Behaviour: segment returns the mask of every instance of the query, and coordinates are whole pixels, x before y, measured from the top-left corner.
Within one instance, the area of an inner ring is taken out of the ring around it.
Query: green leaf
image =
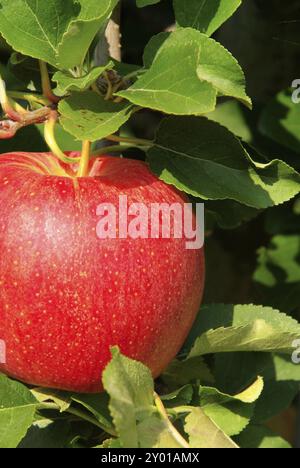
[[[136,0],[136,3],[139,8],[142,8],[147,6],[156,4],[160,2],[162,0]]]
[[[253,219],[260,213],[260,211],[250,207],[243,205],[232,200],[224,200],[220,201],[205,201],[205,207],[206,217],[209,213],[220,227],[224,229],[234,229],[240,226],[240,225]]]
[[[191,448],[239,448],[205,413],[203,409],[199,408],[194,408],[186,418],[184,427],[185,431],[189,436],[189,441]]]
[[[199,34],[195,31],[189,30],[187,31],[179,31],[169,35],[164,33],[150,41],[145,52],[146,56],[161,43],[161,40],[165,40],[157,53],[149,70],[144,73],[130,88],[117,94],[140,106],[162,111],[171,114],[191,114],[200,115],[211,111],[215,108],[217,92],[210,83],[200,80],[197,74],[197,69],[200,63],[201,55],[201,48],[199,40]]]
[[[212,353],[246,351],[253,351],[290,353],[295,350],[292,345],[294,340],[299,339],[300,333],[300,325],[294,319],[280,312],[267,307],[248,305],[213,305],[203,306],[200,313],[202,318],[197,324],[197,329],[199,336],[189,354],[189,357],[193,357]]]
[[[81,140],[87,139],[93,141],[104,138],[109,135],[114,133],[130,118],[132,107],[129,103],[116,104],[111,101],[105,101],[102,97],[95,93],[90,91],[79,93],[74,93],[69,97],[59,102],[59,111],[61,115],[60,122],[63,128],[78,139]]]
[[[25,435],[33,422],[37,404],[37,402],[28,389],[23,385],[10,379],[0,373],[0,448],[16,448]]]
[[[122,445],[120,440],[118,439],[106,439],[103,443],[102,445],[94,447],[95,448],[102,448],[111,449],[122,448]]]
[[[230,436],[239,434],[248,424],[253,415],[254,409],[254,403],[260,396],[264,386],[263,379],[260,377],[245,390],[239,394],[232,396],[221,392],[215,388],[207,387],[199,387],[199,404],[209,418],[225,433]]]
[[[193,390],[193,386],[191,385],[184,385],[184,386],[168,394],[160,396],[161,399],[163,403],[167,408],[171,408],[176,406],[187,405],[191,403],[193,396],[194,391]]]
[[[75,139],[76,138],[69,133],[64,130],[61,125],[57,124],[55,128],[55,137],[57,142],[59,146],[62,151],[81,151],[82,147],[82,142]],[[37,125],[36,127],[40,133],[42,138],[45,146],[45,142],[43,137],[44,133],[44,126],[42,123],[41,125]],[[31,149],[34,153],[37,150],[34,148]],[[95,142],[92,146],[93,147],[95,146]],[[48,149],[43,150],[46,151],[50,149]]]
[[[174,0],[174,5],[176,20],[179,26],[184,27],[192,27],[199,30],[203,33],[205,33],[210,36],[234,13],[241,4],[241,0],[191,0],[187,1],[179,0]]]
[[[112,359],[106,368],[103,374],[103,384],[110,397],[110,402],[109,407],[115,426],[124,448],[135,448],[139,447],[138,438],[137,422],[144,419],[146,415],[152,412],[154,386],[150,371],[149,369],[139,362],[132,360],[120,354],[118,348],[112,348]]]
[[[300,282],[300,266],[299,262],[300,248],[300,236],[296,235],[288,235],[284,236],[276,236],[272,238],[270,245],[271,246],[259,248],[258,267],[254,275],[254,280],[257,282],[270,287],[275,286],[279,281],[284,279],[284,283],[295,283]]]
[[[109,62],[106,66],[93,68],[90,72],[81,77],[74,77],[70,72],[66,71],[59,71],[54,74],[52,80],[57,83],[57,87],[55,90],[55,94],[62,96],[69,92],[74,91],[85,91],[101,76],[103,72],[113,67],[113,62]]]
[[[258,264],[253,277],[261,299],[265,304],[275,305],[288,312],[292,311],[298,307],[299,303],[300,281],[300,266],[299,262],[300,246],[300,237],[297,235],[280,235],[272,238],[269,246],[265,247],[261,247],[258,251]],[[291,222],[295,222],[295,229],[298,225],[298,221],[295,215],[295,219],[290,218]],[[287,220],[286,216],[282,221]],[[286,223],[285,227],[289,226]]]
[[[292,362],[290,356],[281,356],[275,355],[272,359],[271,365],[266,368],[264,373],[265,379],[265,387],[262,396],[256,406],[253,422],[259,423],[267,421],[290,407],[293,401],[299,392],[300,388],[300,366]]]
[[[300,383],[300,366],[292,363],[290,356],[277,355],[260,353],[228,353],[226,354],[218,354],[215,358],[215,372],[217,385],[224,391],[229,392],[235,392],[246,386],[258,373],[263,376],[264,382],[264,389],[259,399],[256,404],[252,421],[258,423],[266,421],[289,408],[293,400],[299,391]]]
[[[216,354],[214,358],[215,364],[214,369],[214,373],[216,381],[216,386],[223,392],[233,394],[241,392],[243,388],[247,387],[256,377],[258,375],[265,377],[265,372],[268,367],[273,367],[273,354],[258,352],[235,352],[231,353],[222,353]]]
[[[207,115],[207,118],[220,124],[225,127],[235,135],[240,138],[244,141],[250,143],[253,139],[254,135],[252,130],[249,124],[247,119],[251,111],[248,110],[237,101],[228,101],[218,105],[215,110]]]
[[[145,50],[144,58],[145,66],[150,69],[145,73],[128,89],[117,94],[138,105],[162,111],[170,114],[185,115],[199,115],[210,112],[215,108],[217,94],[234,97],[251,107],[251,101],[245,91],[245,78],[243,72],[238,63],[228,51],[220,44],[195,30],[189,28],[178,30],[170,34],[162,33],[151,40]]]
[[[62,41],[59,45],[58,55],[59,59],[58,64],[58,68],[68,69],[82,63],[91,44],[94,38],[101,28],[103,31],[106,26],[107,22],[119,0],[101,0],[101,3],[97,0],[75,0],[80,3],[81,9],[79,15],[70,24],[63,36]]]
[[[281,161],[275,160],[266,165],[258,164],[251,160],[248,154],[236,137],[225,128],[204,118],[186,117],[168,117],[161,123],[154,145],[147,153],[148,160],[152,171],[164,181],[193,196],[207,200],[219,200],[230,199],[253,208],[260,209],[286,202],[300,192],[300,175],[293,169]]]
[[[71,68],[82,63],[92,41],[99,29],[104,26],[118,0],[77,0],[50,0],[46,3],[41,0],[17,0],[12,3],[10,0],[0,0],[0,32],[13,49],[31,57],[43,60],[59,68],[66,69]]]
[[[185,385],[194,381],[198,381],[208,383],[213,383],[214,380],[210,370],[202,357],[199,356],[191,359],[181,360],[173,360],[171,363],[162,375],[163,381],[172,389]]]
[[[261,132],[266,136],[278,143],[300,154],[300,134],[299,130],[300,112],[300,105],[295,104],[292,99],[292,92],[288,90],[280,93],[268,104],[262,114],[259,126]]]
[[[35,388],[31,390],[32,394],[38,402],[54,402],[59,408],[61,412],[65,411],[70,407],[71,403],[70,394],[67,393],[69,392],[62,392],[62,391],[43,388]]]
[[[166,424],[158,415],[151,415],[138,424],[138,436],[141,449],[142,448],[182,448],[178,441],[176,440]]]
[[[82,406],[95,416],[97,420],[101,423],[102,426],[108,428],[113,429],[113,427],[108,407],[109,401],[107,394],[103,393],[99,394],[77,394],[71,396],[72,401],[76,402]]]
[[[54,421],[44,419],[34,423],[30,428],[28,432],[24,438],[19,445],[18,448],[66,448],[70,440],[71,436],[71,427],[69,421],[64,420],[60,420]]]
[[[211,83],[217,91],[219,95],[232,97],[239,100],[251,109],[252,107],[252,101],[247,95],[245,89],[246,84],[244,74],[236,59],[231,54],[231,53],[220,44],[204,35],[199,34],[199,39],[201,47],[199,64],[197,70],[198,77],[202,80]]]
[[[51,0],[47,3],[39,1],[25,0],[17,0],[12,3],[10,0],[1,0],[0,5],[0,32],[13,49],[27,55],[44,60],[56,66],[57,62],[58,49],[64,35],[70,24],[80,13],[80,5],[71,0],[67,0],[62,3],[60,0]]]
[[[244,430],[239,436],[235,438],[236,441],[240,447],[245,449],[249,448],[266,449],[287,449],[291,448],[290,444],[267,428],[263,426],[251,425]]]

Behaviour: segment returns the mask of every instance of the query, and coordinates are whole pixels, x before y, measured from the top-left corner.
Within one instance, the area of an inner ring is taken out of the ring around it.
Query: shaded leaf
[[[17,448],[65,448],[69,442],[71,437],[71,427],[69,421],[53,421],[44,419],[46,420],[39,421],[32,426],[31,427],[25,437],[21,442]]]
[[[228,101],[218,105],[215,110],[207,115],[207,118],[220,124],[225,127],[234,134],[240,138],[244,141],[250,143],[253,138],[253,131],[248,122],[246,117],[250,111],[246,109],[239,102],[235,101]]]
[[[264,389],[259,399],[256,404],[252,421],[258,423],[266,421],[279,414],[288,408],[298,392],[300,387],[300,366],[292,363],[290,356],[276,355],[260,353],[231,353],[217,355],[215,359],[215,369],[217,385],[224,391],[231,392],[237,392],[255,378],[258,373],[264,377]]]
[[[110,415],[108,407],[109,401],[108,394],[103,393],[99,394],[73,394],[71,397],[72,401],[76,402],[82,406],[94,415],[98,421],[103,425],[101,426],[108,428],[113,429]]]
[[[241,448],[252,448],[269,449],[273,448],[282,449],[286,449],[291,448],[290,444],[283,439],[279,436],[275,434],[269,429],[263,426],[253,425],[248,427],[238,436],[235,439]]]
[[[178,0],[174,0],[174,5],[176,20],[179,26],[186,27],[193,27],[210,36],[232,15],[241,4],[241,0],[231,0],[230,2],[227,0],[192,0],[186,1]]]
[[[159,3],[162,0],[136,0],[137,6],[140,8]]]
[[[295,104],[292,99],[292,92],[288,90],[280,93],[268,104],[262,114],[259,126],[261,132],[266,136],[280,144],[298,153],[300,152],[300,137],[299,132],[300,110],[300,105]]]
[[[293,169],[281,161],[275,160],[268,164],[258,164],[252,160],[237,138],[225,128],[216,123],[203,118],[187,117],[168,117],[161,124],[153,147],[148,150],[147,157],[152,171],[164,181],[191,195],[207,200],[219,200],[230,199],[253,208],[260,209],[279,204],[289,200],[300,192],[300,175]]]
[[[130,117],[132,109],[131,105],[127,103],[117,104],[110,101],[105,101],[102,97],[95,93],[87,90],[86,92],[74,93],[69,97],[59,102],[59,111],[61,115],[60,122],[63,128],[78,139],[83,140],[87,139],[91,141],[96,141],[116,132]]]
[[[58,71],[53,75],[52,80],[57,83],[57,88],[54,90],[56,94],[62,96],[68,92],[75,91],[85,91],[101,76],[103,72],[113,67],[113,62],[109,62],[106,66],[100,67],[96,67],[92,69],[85,75],[81,77],[74,77],[70,72],[66,71]]]
[[[191,403],[193,396],[193,386],[191,385],[186,385],[168,394],[164,395],[160,397],[162,401],[167,408],[171,408],[175,406],[187,405]]]
[[[184,360],[173,360],[168,367],[164,372],[162,376],[163,381],[167,383],[170,388],[177,388],[180,386],[185,385],[194,381],[198,381],[208,383],[213,383],[214,380],[210,370],[202,357],[202,356]]]

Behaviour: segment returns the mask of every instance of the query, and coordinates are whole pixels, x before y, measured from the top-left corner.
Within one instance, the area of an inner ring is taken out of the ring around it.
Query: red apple
[[[179,203],[183,205],[187,200],[177,190],[161,181],[151,173],[146,164],[138,161],[108,157],[98,158],[91,166],[90,177],[76,178],[62,172],[54,156],[47,154],[15,153],[0,155],[0,340],[6,341],[7,363],[0,365],[0,371],[30,384],[82,392],[95,392],[101,390],[101,374],[110,359],[110,347],[117,344],[125,355],[143,362],[158,376],[180,349],[198,312],[202,296],[204,280],[204,250],[186,250],[186,239],[99,239],[96,230],[99,219],[96,212],[99,204],[108,202],[118,206],[119,194],[128,195],[128,203],[141,202],[147,205],[154,202]]]

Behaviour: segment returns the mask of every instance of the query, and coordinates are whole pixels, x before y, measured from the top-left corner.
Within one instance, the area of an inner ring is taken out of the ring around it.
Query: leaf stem
[[[111,428],[106,426],[107,425],[102,424],[96,419],[92,416],[90,416],[81,410],[70,407],[70,408],[66,409],[65,412],[77,417],[90,423],[104,431],[114,437],[117,435],[115,431]],[[60,411],[60,407],[56,404],[54,403],[41,403],[37,405],[37,410],[53,410]]]
[[[107,90],[106,95],[104,99],[107,100],[108,100],[112,97],[113,91],[113,87],[111,82],[109,78],[109,75],[106,70],[103,74],[107,82]]]
[[[115,135],[111,135],[106,137],[107,140],[115,142],[132,144],[134,146],[148,146],[148,147],[153,145],[153,142],[150,140],[135,138],[130,138],[122,137]]]
[[[68,413],[73,415],[90,423],[96,426],[112,436],[116,436],[117,435],[115,431],[113,429],[102,424],[99,421],[83,412],[77,409],[71,408],[70,408],[66,410]]]
[[[156,407],[158,411],[165,423],[168,429],[178,444],[183,448],[190,448],[189,444],[187,442],[177,430],[174,426],[169,419],[167,412],[159,396],[155,393],[154,394],[154,400]]]
[[[17,91],[8,91],[7,93],[9,97],[26,101],[30,103],[35,103],[47,106],[51,104],[51,101],[47,98],[43,96],[37,94],[29,93],[25,93]]]
[[[103,147],[95,151],[91,154],[91,157],[95,157],[107,154],[114,153],[122,152],[123,151],[131,148],[136,147],[136,145],[130,144],[124,144],[122,145],[115,145]],[[145,150],[146,147],[142,146],[144,147],[140,147],[141,150]]]
[[[128,75],[123,76],[122,80],[123,82],[132,79],[130,78],[134,78],[136,77],[140,74],[142,74],[146,72],[148,70],[144,69],[140,69],[136,70],[127,74]]]
[[[80,160],[80,158],[71,158],[66,155],[62,152],[57,143],[55,137],[54,133],[55,127],[57,120],[57,115],[56,111],[51,111],[50,115],[44,127],[44,134],[45,140],[53,154],[61,161],[65,163],[70,164],[78,163]]]
[[[0,103],[4,113],[11,119],[16,122],[22,122],[22,118],[20,114],[14,109],[8,96],[6,90],[6,86],[4,80],[3,81],[0,75]]]
[[[82,144],[82,150],[81,155],[77,177],[86,177],[88,174],[90,156],[91,146],[91,142],[87,140],[84,140]]]
[[[172,412],[174,412],[176,414],[190,413],[194,408],[195,407],[189,406],[177,406],[179,407],[172,408]]]
[[[42,84],[43,94],[50,102],[55,103],[55,104],[59,102],[59,98],[56,96],[54,94],[51,87],[51,84],[49,75],[47,65],[44,61],[40,60],[39,61],[40,69]]]

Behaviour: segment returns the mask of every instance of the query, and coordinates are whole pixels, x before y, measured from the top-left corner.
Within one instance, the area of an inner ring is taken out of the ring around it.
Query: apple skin
[[[1,372],[30,384],[79,392],[101,392],[101,374],[111,357],[110,346],[118,345],[122,353],[147,365],[155,377],[161,373],[180,349],[192,325],[200,306],[204,283],[204,250],[186,250],[185,239],[99,239],[95,233],[99,219],[95,211],[100,203],[109,202],[118,206],[119,194],[128,195],[128,203],[143,202],[148,206],[151,202],[184,203],[187,199],[174,188],[159,180],[143,162],[106,156],[96,159],[91,167],[90,177],[79,178],[63,177],[48,174],[46,168],[58,163],[54,156],[47,153],[12,153],[0,155],[0,339],[6,342],[7,363],[0,365]]]

